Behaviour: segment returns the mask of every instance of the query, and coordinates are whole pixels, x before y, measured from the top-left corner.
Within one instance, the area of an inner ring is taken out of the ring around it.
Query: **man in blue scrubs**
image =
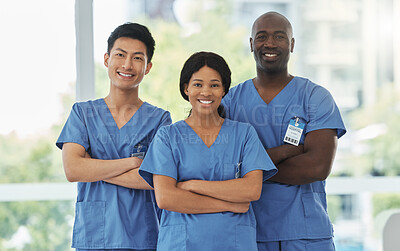
[[[168,112],[142,101],[138,95],[139,86],[145,75],[149,73],[152,66],[151,60],[154,52],[155,42],[148,29],[144,26],[134,23],[126,23],[116,28],[111,34],[108,40],[108,49],[104,56],[104,64],[107,68],[110,81],[110,92],[105,98],[83,102],[75,103],[56,144],[62,151],[64,171],[69,182],[78,182],[78,192],[72,242],[72,247],[79,251],[86,250],[155,250],[158,236],[158,208],[155,203],[154,194],[150,186],[138,175],[138,168],[150,143],[159,127],[172,123]]]
[[[222,102],[226,109],[230,119],[252,123],[269,155],[278,168],[278,173],[263,184],[262,194],[260,200],[252,203],[257,222],[257,239],[258,249],[271,251],[314,250],[323,251],[335,250],[333,242],[333,229],[327,213],[327,208],[325,186],[325,180],[330,173],[337,146],[337,139],[344,135],[346,131],[339,111],[330,93],[324,88],[311,82],[307,79],[290,75],[287,67],[289,59],[294,47],[294,42],[291,23],[282,15],[275,12],[268,12],[257,18],[253,25],[250,46],[256,62],[256,77],[240,84],[231,89]]]

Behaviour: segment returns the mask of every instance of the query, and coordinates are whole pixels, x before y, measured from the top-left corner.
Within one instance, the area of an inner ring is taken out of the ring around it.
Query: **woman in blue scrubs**
[[[258,199],[261,192],[262,182],[276,173],[276,168],[266,153],[253,127],[248,124],[224,119],[223,108],[220,104],[223,97],[228,93],[231,81],[231,72],[225,60],[218,55],[210,52],[200,52],[192,55],[183,66],[180,79],[180,90],[184,99],[190,102],[192,109],[189,117],[172,125],[161,127],[154,139],[140,168],[139,173],[154,189],[158,206],[163,209],[157,246],[157,250],[257,250],[255,226],[255,219],[250,202]]]

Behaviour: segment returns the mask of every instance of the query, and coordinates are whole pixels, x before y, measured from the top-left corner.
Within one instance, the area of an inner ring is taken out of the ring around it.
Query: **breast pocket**
[[[225,162],[223,172],[224,170],[223,176],[223,180],[229,180],[242,177],[241,176],[241,166],[240,162],[239,164],[226,163]]]

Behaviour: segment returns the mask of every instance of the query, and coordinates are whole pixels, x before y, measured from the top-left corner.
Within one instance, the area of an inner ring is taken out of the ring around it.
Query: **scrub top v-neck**
[[[243,177],[247,173],[254,170],[263,170],[265,180],[277,172],[275,167],[262,146],[253,127],[248,124],[232,121],[226,118],[213,144],[209,148],[185,121],[179,121],[172,125],[163,127],[158,131],[140,168],[139,172],[148,183],[153,186],[153,174],[164,175],[174,178],[177,182],[195,179],[217,181],[235,179],[239,163],[241,167],[239,177]],[[239,214],[230,212],[203,214],[184,214],[163,209],[160,225],[160,229],[157,250],[257,250],[256,244],[255,219],[251,206],[247,213]]]
[[[116,248],[139,249],[155,249],[158,231],[158,209],[155,203],[153,191],[131,189],[101,181],[96,182],[78,182],[78,193],[76,205],[76,211],[73,235],[72,247],[86,249],[111,249]],[[57,141],[56,145],[61,149],[64,143],[76,143],[82,145],[92,158],[108,160],[131,157],[134,153],[146,151],[156,132],[161,126],[171,124],[170,113],[145,102],[141,106],[125,125],[119,129],[103,98],[91,101],[75,103],[67,121]]]
[[[267,105],[257,91],[251,78],[250,79],[231,88],[228,94],[223,98],[222,103],[227,112],[227,117],[233,120],[249,123],[254,127],[263,145],[267,149],[283,145],[286,131],[291,120],[298,119],[300,123],[304,124],[304,129],[299,140],[299,144],[304,144],[305,135],[310,132],[322,129],[336,129],[338,139],[344,135],[346,130],[338,108],[329,91],[305,78],[295,77]],[[325,186],[325,181],[317,181],[310,184],[298,185],[291,185],[268,181],[264,181],[260,199],[252,203],[257,222],[257,242],[264,242],[286,240],[329,238],[333,236],[333,229],[327,213],[327,208]]]

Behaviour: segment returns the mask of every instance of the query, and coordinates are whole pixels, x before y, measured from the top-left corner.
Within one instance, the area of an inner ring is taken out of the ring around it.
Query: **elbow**
[[[77,177],[72,174],[68,172],[65,172],[66,179],[70,182],[76,182],[78,181]]]
[[[171,205],[170,201],[164,192],[156,191],[155,190],[155,195],[157,204],[160,209],[167,210],[171,211]]]
[[[259,199],[261,195],[262,187],[262,185],[255,185],[255,187],[254,185],[249,193],[248,201],[249,200],[250,201],[255,201],[259,200]]]
[[[332,165],[321,165],[315,172],[315,180],[318,181],[323,181],[327,179],[330,174]]]
[[[66,178],[69,182],[75,182],[79,181],[78,178],[78,177],[75,172],[74,172],[72,168],[71,169],[68,165],[64,165],[64,170]]]

